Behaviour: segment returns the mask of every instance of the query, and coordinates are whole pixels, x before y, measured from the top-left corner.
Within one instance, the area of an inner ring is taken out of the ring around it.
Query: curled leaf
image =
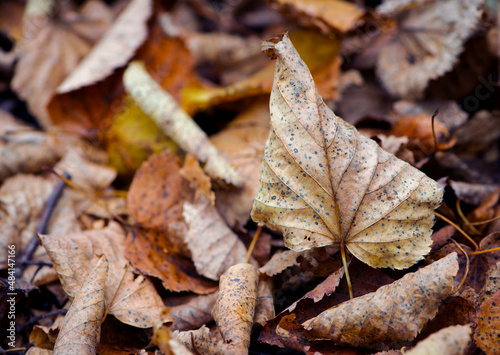
[[[231,266],[221,278],[219,296],[213,311],[213,315],[224,340],[224,344],[231,348],[232,354],[247,354],[250,343],[250,332],[253,324],[256,305],[257,301],[258,271],[252,264],[241,263]]]
[[[425,324],[436,315],[441,301],[453,293],[454,285],[454,277],[458,270],[457,253],[452,253],[444,258],[413,273],[409,274],[389,285],[383,286],[376,291],[343,303],[325,311],[316,317],[303,323],[304,328],[310,331],[312,335],[320,339],[332,339],[336,344],[359,347],[379,348],[413,340]]]
[[[338,117],[328,108],[319,95],[308,69],[294,48],[288,36],[284,35],[283,40],[273,46],[277,58],[275,78],[270,104],[272,133],[267,141],[261,176],[261,187],[253,205],[252,216],[254,221],[284,233],[285,245],[297,251],[334,244],[345,245],[354,256],[373,267],[387,267],[399,269],[411,266],[430,250],[434,210],[441,201],[442,191],[438,184],[420,171],[383,150],[374,141],[363,136],[352,126]]]
[[[466,348],[471,338],[471,325],[458,325],[456,326],[451,326],[443,329],[431,335],[422,341],[421,341],[412,349],[405,354],[409,355],[425,355],[429,354],[440,355],[460,355],[464,354]]]
[[[194,120],[183,111],[172,96],[162,89],[160,85],[148,74],[143,66],[136,62],[134,62],[129,65],[124,74],[123,78],[125,87],[129,94],[142,110],[155,120],[158,126],[178,144],[183,149],[187,152],[191,153],[201,162],[206,164],[204,168],[208,175],[216,180],[237,186],[241,185],[242,179],[236,171],[222,156],[210,142],[207,136],[194,121]]]

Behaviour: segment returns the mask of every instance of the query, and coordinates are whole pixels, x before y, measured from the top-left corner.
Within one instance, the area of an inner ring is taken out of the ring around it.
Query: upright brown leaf
[[[415,168],[381,149],[375,142],[359,134],[355,128],[338,117],[328,108],[319,95],[308,69],[294,48],[286,34],[278,44],[269,43],[277,58],[274,84],[270,102],[272,131],[267,142],[261,177],[261,188],[255,200],[252,215],[253,220],[282,232],[287,246],[297,251],[331,244],[344,245],[359,259],[374,267],[387,267],[399,269],[411,266],[430,250],[433,209],[439,205],[443,194],[437,183]]]
[[[252,264],[241,263],[231,266],[221,278],[219,296],[213,311],[213,315],[226,346],[225,353],[230,354],[248,354],[248,350],[250,343],[250,332],[253,324],[256,305],[257,301],[258,271]]]
[[[95,265],[93,270],[89,273],[81,288],[77,293],[75,298],[65,318],[64,323],[58,335],[54,349],[54,354],[95,354],[97,346],[100,340],[101,326],[105,311],[105,298],[106,280],[108,276],[108,262],[106,257],[100,257]]]
[[[357,347],[380,348],[390,345],[395,345],[399,342],[407,342],[413,340],[428,320],[433,318],[436,314],[441,301],[453,293],[454,283],[454,277],[458,270],[457,255],[454,253],[414,273],[409,274],[389,285],[383,286],[376,291],[343,303],[326,311],[302,324],[313,335],[321,339],[331,339],[337,344]]]

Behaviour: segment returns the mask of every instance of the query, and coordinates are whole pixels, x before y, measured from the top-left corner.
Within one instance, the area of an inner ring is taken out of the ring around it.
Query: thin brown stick
[[[246,256],[245,263],[249,263],[251,256],[257,241],[260,235],[262,230],[262,226],[258,226],[258,227],[254,235],[250,245],[247,252]]]
[[[456,208],[458,213],[460,217],[468,227],[472,229],[475,234],[481,234],[471,223],[466,217],[461,208],[459,199],[457,199],[456,202]]]
[[[341,247],[341,255],[342,261],[344,268],[344,272],[346,277],[346,281],[347,281],[350,299],[354,299],[353,294],[352,285],[350,279],[346,257],[345,249],[345,245],[343,241],[342,240]]]

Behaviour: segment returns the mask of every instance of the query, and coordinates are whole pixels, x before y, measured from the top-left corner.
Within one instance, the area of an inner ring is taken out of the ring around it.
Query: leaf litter
[[[496,77],[498,56],[496,8],[486,1],[391,1],[371,2],[274,0],[264,3],[195,1],[166,4],[132,1],[43,2],[36,12],[36,0],[21,3],[5,0],[0,6],[0,90],[1,126],[0,249],[6,256],[14,245],[16,265],[13,271],[6,257],[0,257],[0,289],[16,292],[16,344],[0,339],[1,351],[34,345],[27,353],[159,354],[282,353],[382,353],[496,353],[498,280],[499,181]],[[57,181],[50,171],[69,172],[73,178],[55,205],[48,198]],[[277,58],[276,64],[257,51],[260,40],[288,31],[291,37],[265,41],[266,52]],[[28,249],[40,224],[49,225],[32,255]],[[0,297],[0,323],[9,326],[7,295]],[[270,228],[258,231],[251,215]],[[31,113],[26,113],[16,94],[26,100]]]

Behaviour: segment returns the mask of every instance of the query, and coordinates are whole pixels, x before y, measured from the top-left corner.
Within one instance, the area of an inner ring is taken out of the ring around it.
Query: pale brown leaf
[[[258,323],[264,326],[267,322],[269,320],[275,317],[274,294],[274,279],[266,276],[265,275],[261,275],[258,286],[257,295],[257,301],[254,318],[254,323]]]
[[[250,333],[253,323],[257,298],[258,276],[258,270],[251,264],[242,263],[231,266],[221,278],[220,285],[219,296],[213,311],[213,315],[224,341],[225,349],[224,353],[231,354],[247,354],[250,343]]]
[[[105,291],[106,311],[125,323],[140,328],[150,328],[157,319],[160,311],[164,308],[163,302],[151,282],[142,276],[135,275],[124,256],[124,247],[125,235],[123,229],[116,222],[112,222],[103,230],[89,230],[82,233],[78,233],[62,236],[40,235],[41,242],[49,255],[63,287],[70,297],[77,297],[80,288],[97,259],[97,255],[104,254],[109,262],[109,271]]]
[[[377,74],[385,87],[391,94],[398,96],[420,96],[431,80],[439,77],[451,69],[463,49],[463,43],[473,32],[480,18],[481,13],[479,7],[483,0],[448,0],[433,2],[429,1],[407,2],[388,0],[378,7],[377,11],[381,16],[401,17],[398,25],[397,34],[381,49],[377,59]]]
[[[143,66],[137,62],[132,62],[125,71],[123,79],[126,90],[142,110],[151,117],[164,132],[169,136],[185,151],[191,153],[202,163],[206,164],[204,168],[208,175],[219,182],[238,186],[242,184],[242,179],[233,167],[227,162],[210,142],[207,136],[194,121],[194,120],[183,111],[172,96],[162,89],[160,85],[148,74]]]
[[[463,355],[467,346],[471,339],[472,330],[470,325],[457,325],[453,326],[447,327],[431,335],[424,340],[420,341],[415,347],[404,353],[408,355],[426,355],[430,354],[437,355]]]
[[[222,274],[226,272],[232,265],[245,261],[246,253],[246,247],[238,237],[226,224],[214,206],[206,198],[195,204],[185,202],[183,215],[189,227],[185,240],[191,253],[192,257],[198,273],[212,280],[218,280]]]
[[[199,200],[201,195],[203,195],[209,200],[212,205],[215,203],[215,194],[212,190],[211,181],[209,177],[205,173],[196,159],[192,154],[187,154],[185,158],[184,165],[179,171],[182,176],[189,182],[192,189],[194,190],[195,194],[194,200],[196,201]]]
[[[338,305],[303,323],[304,328],[310,331],[313,336],[320,339],[330,339],[340,345],[381,349],[399,342],[407,342],[413,340],[427,322],[435,316],[442,300],[448,297],[453,293],[454,285],[454,277],[458,270],[457,254],[453,253],[438,261],[413,273],[408,274],[391,284],[381,287],[376,291]]]
[[[173,321],[173,322],[169,329],[183,331],[201,328],[202,325],[210,323],[213,319],[211,313],[217,299],[218,295],[217,293],[213,293],[206,295],[191,295],[183,297],[179,297],[178,299],[167,298],[165,301],[167,306],[170,306],[170,312],[169,314]]]
[[[202,327],[196,330],[185,331],[181,332],[177,330],[173,332],[173,336],[187,348],[193,352],[193,353],[211,355],[220,354],[224,354],[224,344],[212,334],[211,335],[210,329],[203,325]]]
[[[59,86],[56,91],[57,94],[67,93],[82,87],[91,85],[109,76],[118,68],[125,66],[135,53],[141,44],[145,41],[148,31],[147,26],[147,22],[152,12],[152,0],[135,0],[130,2],[103,37],[94,47],[91,51]]]
[[[387,267],[399,269],[411,266],[430,250],[433,209],[439,205],[442,197],[442,191],[439,185],[420,171],[383,150],[373,141],[359,134],[355,128],[338,117],[328,108],[319,95],[308,69],[295,50],[288,37],[284,35],[283,40],[273,46],[277,59],[274,85],[270,103],[272,132],[267,142],[261,177],[261,188],[255,200],[252,215],[254,221],[280,231],[284,234],[285,245],[297,251],[327,245],[343,243],[354,256],[374,267]]]
[[[54,349],[54,354],[95,354],[100,340],[101,330],[101,326],[105,311],[105,298],[106,280],[108,276],[109,265],[106,257],[99,257],[93,269],[87,276],[76,296],[65,318],[65,320],[57,338]]]

